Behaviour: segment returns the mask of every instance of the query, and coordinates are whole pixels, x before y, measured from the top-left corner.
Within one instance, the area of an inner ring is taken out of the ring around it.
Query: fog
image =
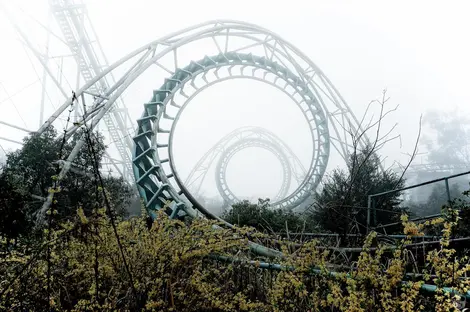
[[[427,181],[460,174],[469,171],[470,135],[469,137],[470,125],[469,118],[459,110],[440,111],[429,110],[424,117],[423,129],[425,130],[421,140],[421,148],[425,150],[424,159],[420,164],[417,160],[415,167],[410,170],[407,174],[408,179],[408,184],[415,184]],[[407,191],[410,200],[416,204],[427,205],[423,214],[438,213],[441,206],[446,203],[448,198],[446,188],[445,181],[441,181]],[[470,189],[469,183],[470,181],[468,174],[462,176],[454,177],[448,180],[449,188],[449,193],[451,200],[458,198],[463,199],[462,192]],[[423,170],[426,165],[430,167],[428,170]]]
[[[362,117],[370,101],[381,97],[382,90],[387,89],[389,108],[400,106],[384,120],[384,132],[397,124],[393,132],[398,138],[388,143],[380,152],[387,168],[398,163],[406,164],[414,147],[418,132],[420,115],[423,114],[423,135],[415,164],[435,163],[440,164],[468,163],[468,150],[456,148],[467,144],[468,130],[461,130],[468,120],[451,118],[469,114],[470,95],[467,89],[470,84],[470,44],[468,40],[470,21],[467,17],[470,5],[467,1],[291,1],[287,2],[259,1],[242,1],[226,3],[218,1],[131,1],[86,1],[89,17],[95,29],[109,64],[146,43],[183,28],[212,19],[234,19],[253,23],[271,30],[296,46],[319,66],[337,88],[358,118]],[[204,153],[230,131],[243,126],[260,126],[273,132],[291,147],[304,166],[308,167],[312,156],[312,144],[307,125],[300,111],[285,94],[266,84],[250,80],[232,80],[216,84],[195,97],[182,115],[175,133],[175,162],[178,172],[184,179]],[[35,131],[40,124],[42,66],[22,43],[4,13],[0,18],[0,37],[2,41],[0,52],[0,121]],[[250,147],[234,156],[228,167],[227,178],[231,189],[242,198],[273,197],[280,187],[282,172],[277,159],[265,150]],[[48,0],[14,1],[12,14],[38,50],[44,52],[46,45],[46,33],[41,25],[49,25],[56,34],[60,34],[52,17],[48,15]],[[140,77],[122,96],[133,121],[141,117],[143,106],[168,75],[164,70],[152,69]],[[50,60],[67,91],[77,90],[81,84],[77,84],[72,59],[57,57],[69,53],[56,37],[51,36],[49,54],[56,57]],[[208,42],[182,51],[178,59],[183,66],[216,52],[212,43]],[[44,118],[48,118],[65,99],[50,80],[46,84]],[[0,137],[20,142],[25,133],[0,123]],[[201,190],[205,197],[217,196],[213,170],[209,172]],[[328,171],[345,164],[332,148]],[[5,151],[16,149],[20,145],[0,139],[0,161]],[[61,132],[65,120],[62,116],[56,126]],[[377,114],[376,107],[369,114]],[[106,133],[105,127],[99,126]]]

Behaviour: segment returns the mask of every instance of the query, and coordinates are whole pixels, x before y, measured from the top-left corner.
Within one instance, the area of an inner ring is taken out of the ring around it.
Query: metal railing
[[[470,170],[462,173],[452,175],[424,182],[401,188],[379,193],[368,195],[367,214],[367,233],[371,230],[371,220],[373,217],[374,228],[384,228],[392,226],[399,225],[401,222],[396,222],[383,225],[377,225],[376,208],[376,198],[382,196],[391,194],[400,193],[404,191],[409,190],[443,181],[445,182],[445,186],[447,199],[448,203],[452,202],[449,185],[449,180],[455,178],[470,174]],[[435,214],[410,220],[413,221],[418,221],[430,219],[435,218],[440,216],[440,214]]]

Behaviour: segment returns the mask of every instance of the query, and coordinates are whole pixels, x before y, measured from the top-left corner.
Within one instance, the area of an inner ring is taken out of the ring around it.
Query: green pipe
[[[226,262],[239,263],[243,263],[251,265],[255,265],[261,268],[266,269],[281,271],[294,271],[296,267],[292,266],[287,266],[283,265],[257,261],[250,260],[246,260],[224,256],[216,255],[210,255],[209,257],[213,259],[222,261]],[[427,284],[423,284],[420,288],[423,292],[435,293],[439,288],[435,285]],[[456,291],[449,287],[443,287],[442,290],[447,293],[456,293]],[[317,268],[312,268],[311,273],[316,274],[320,274],[325,271]],[[341,273],[333,271],[327,271],[327,273],[333,277],[338,277]],[[464,294],[459,294],[460,296],[465,298],[466,300],[470,300],[470,291],[468,291]],[[346,278],[352,278],[350,274],[346,274]],[[407,281],[402,281],[401,284],[406,285]]]

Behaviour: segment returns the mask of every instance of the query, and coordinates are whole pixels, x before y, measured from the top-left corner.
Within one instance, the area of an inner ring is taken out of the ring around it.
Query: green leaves
[[[367,311],[423,311],[423,304],[446,308],[459,299],[446,296],[440,292],[431,300],[420,293],[420,288],[424,281],[419,279],[403,284],[405,269],[412,262],[402,247],[391,254],[385,252],[386,246],[379,245],[377,250],[373,251],[375,232],[368,236],[354,268],[340,269],[332,263],[337,260],[334,254],[320,248],[320,242],[309,241],[291,250],[292,244],[288,241],[279,242],[286,256],[280,265],[294,266],[295,270],[274,271],[259,268],[259,261],[267,261],[250,255],[245,235],[254,229],[214,230],[215,221],[195,220],[189,225],[177,220],[171,220],[161,211],[149,231],[144,216],[119,222],[118,229],[133,278],[138,298],[133,297],[111,224],[101,208],[87,217],[80,209],[73,219],[62,224],[59,229],[51,229],[49,242],[37,242],[40,247],[50,246],[51,292],[47,293],[46,285],[48,264],[46,252],[38,253],[38,247],[31,248],[0,237],[0,291],[5,293],[0,299],[0,309],[24,311],[47,310],[92,311],[111,311],[120,310],[143,311]],[[455,250],[445,247],[427,251],[427,270],[448,282],[455,273],[455,280],[470,273],[467,257],[453,259]],[[470,280],[461,280],[455,289],[461,292],[470,287]],[[447,236],[455,224],[442,221]],[[254,260],[254,266],[230,259]],[[214,255],[226,255],[227,261],[219,261]],[[27,273],[15,278],[24,267]],[[339,270],[333,274],[331,269]]]
[[[46,198],[50,193],[54,193],[54,202],[57,218],[62,219],[72,218],[78,208],[82,207],[85,215],[89,215],[96,206],[101,205],[103,200],[101,192],[96,192],[96,182],[77,173],[69,172],[62,181],[58,181],[58,167],[57,162],[67,156],[84,130],[82,129],[76,132],[71,140],[62,145],[62,141],[57,139],[57,131],[51,126],[40,135],[33,134],[23,139],[24,143],[22,148],[7,155],[6,164],[1,170],[0,201],[0,214],[5,215],[4,222],[0,221],[0,232],[9,235],[31,235],[31,229],[34,225],[35,215],[42,205],[41,197]],[[122,178],[104,177],[103,181],[111,202],[118,216],[127,217],[127,210],[135,196],[134,191]],[[89,147],[86,143],[73,164],[80,170],[92,177],[94,172],[94,158],[90,152]],[[93,133],[91,137],[93,148],[99,163],[104,154],[106,147],[103,142],[104,138],[100,133]]]
[[[323,188],[316,198],[316,202],[308,218],[312,222],[318,222],[324,231],[336,233],[366,233],[368,196],[369,195],[403,187],[404,183],[393,171],[381,171],[379,157],[369,146],[351,155],[346,170],[335,169],[329,177],[323,182]],[[375,220],[377,224],[384,224],[398,221],[401,211],[399,207],[401,193],[396,193],[376,198],[375,205],[376,211]]]
[[[222,217],[225,220],[230,223],[241,227],[244,226],[252,227],[261,232],[269,233],[270,234],[282,232],[286,232],[286,226],[289,232],[313,231],[314,229],[311,223],[306,222],[304,218],[301,214],[286,210],[274,210],[269,207],[269,200],[259,199],[258,204],[253,204],[246,200],[233,205],[231,209],[225,212]]]

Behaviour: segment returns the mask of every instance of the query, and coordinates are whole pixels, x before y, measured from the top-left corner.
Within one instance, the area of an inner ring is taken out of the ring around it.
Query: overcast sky
[[[88,12],[110,63],[144,44],[179,29],[211,19],[236,19],[257,24],[273,31],[299,48],[319,66],[338,89],[357,116],[361,117],[370,100],[380,97],[382,90],[387,87],[391,107],[400,104],[398,111],[388,117],[386,126],[399,122],[394,133],[403,135],[401,142],[395,141],[382,150],[389,164],[394,160],[406,162],[404,154],[412,151],[417,132],[419,115],[430,109],[450,110],[456,108],[468,113],[470,77],[469,2],[465,1],[278,1],[208,1],[95,0],[87,2]],[[301,114],[285,95],[262,83],[242,80],[222,83],[210,88],[197,96],[182,116],[175,138],[175,159],[181,174],[184,178],[200,157],[220,138],[237,127],[248,125],[265,127],[279,135],[294,151],[307,167],[311,154],[311,146]],[[0,52],[0,120],[33,130],[38,128],[41,86],[28,58],[4,16],[0,14],[0,37],[2,41]],[[228,168],[228,182],[236,194],[247,196],[273,196],[280,186],[281,168],[274,156],[265,150],[248,149],[235,155]],[[148,75],[125,94],[124,99],[134,120],[141,115],[143,103],[149,99],[151,92],[162,84],[164,76]],[[46,24],[48,1],[30,0],[14,1],[39,20]],[[22,25],[38,47],[45,47],[43,30],[30,20]],[[63,100],[55,90],[49,90],[50,101],[46,103],[46,119]],[[0,136],[19,140],[23,133],[0,125]],[[203,185],[207,194],[215,194],[213,178]],[[0,140],[3,149],[17,148],[15,144]],[[341,165],[333,156],[328,169]],[[195,54],[196,60],[204,55],[205,50],[203,46]],[[9,101],[7,96],[20,92]],[[35,63],[37,72],[41,75],[40,67]]]

